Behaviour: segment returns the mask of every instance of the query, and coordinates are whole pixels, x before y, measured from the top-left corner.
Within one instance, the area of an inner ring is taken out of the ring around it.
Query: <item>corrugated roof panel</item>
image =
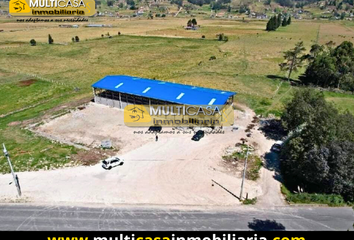
[[[193,105],[208,105],[211,101],[211,99],[216,99],[210,104],[221,105],[225,104],[228,98],[236,94],[235,92],[223,91],[215,89],[206,88],[161,81],[121,75],[116,75],[114,76],[107,76],[92,85],[92,87],[97,88],[104,89],[151,98],[167,101],[180,104]],[[184,93],[179,99],[175,98],[182,94],[180,93]]]

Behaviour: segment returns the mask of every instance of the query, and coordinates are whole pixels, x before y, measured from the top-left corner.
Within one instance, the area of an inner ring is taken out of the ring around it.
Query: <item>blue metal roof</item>
[[[225,91],[207,88],[162,81],[142,78],[122,75],[113,75],[105,77],[92,85],[95,88],[103,89],[150,98],[167,101],[180,104],[191,105],[224,105],[229,97],[236,94],[235,92]]]

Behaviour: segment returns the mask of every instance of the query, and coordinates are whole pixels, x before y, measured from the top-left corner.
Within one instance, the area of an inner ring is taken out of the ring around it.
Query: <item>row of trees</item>
[[[285,61],[280,64],[281,70],[288,71],[288,81],[290,79],[292,72],[302,67],[305,61],[308,63],[305,73],[298,78],[305,85],[311,85],[326,88],[335,88],[347,91],[350,91],[354,93],[354,47],[352,42],[345,41],[336,47],[332,41],[324,45],[315,44],[311,46],[311,48],[308,54],[302,53],[306,50],[302,42],[297,43],[294,48],[285,52],[284,57]]]
[[[316,44],[312,45],[310,52],[306,57],[309,63],[309,64],[304,74],[299,78],[303,84],[319,86],[325,88],[336,88],[348,91],[354,92],[354,51],[353,42],[345,41],[336,47],[334,47],[334,42],[330,42],[325,45],[320,45]]]
[[[283,18],[281,14],[278,14],[278,16],[275,16],[271,17],[267,23],[266,28],[267,31],[274,31],[281,26],[285,27],[286,26],[291,24],[291,17],[290,15],[287,19],[285,16]]]
[[[285,143],[281,153],[281,169],[283,178],[287,187],[293,190],[302,189],[306,192],[313,193],[340,194],[347,201],[354,202],[354,116],[347,112],[341,113],[330,103],[325,100],[323,93],[312,89],[307,88],[296,92],[294,98],[286,107],[281,119],[284,127],[290,132],[292,132],[291,136]]]

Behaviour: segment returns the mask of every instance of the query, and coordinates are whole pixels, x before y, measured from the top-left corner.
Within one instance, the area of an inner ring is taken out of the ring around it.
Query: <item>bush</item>
[[[223,34],[225,33],[220,33],[222,34],[218,34],[216,35],[218,39],[218,41],[228,41],[228,37]]]
[[[346,203],[342,196],[334,194],[326,194],[306,193],[291,193],[283,184],[281,187],[281,191],[285,196],[287,201],[291,203],[308,204],[325,204],[329,206],[342,206],[346,205]]]
[[[48,42],[49,44],[53,44],[54,40],[49,33],[48,38]]]
[[[205,35],[202,35],[202,39],[205,39]]]
[[[79,42],[79,37],[77,36],[75,36],[75,42]]]
[[[245,205],[252,205],[256,204],[257,200],[257,197],[250,199],[246,199],[241,202]]]
[[[263,164],[261,160],[258,156],[249,155],[248,160],[248,166],[246,174],[246,178],[249,180],[256,181],[260,176],[259,177],[259,172]]]
[[[215,56],[211,56],[209,59],[209,61],[214,60],[216,60],[216,57]]]
[[[30,42],[31,46],[36,46],[36,41],[33,39],[31,39]]]

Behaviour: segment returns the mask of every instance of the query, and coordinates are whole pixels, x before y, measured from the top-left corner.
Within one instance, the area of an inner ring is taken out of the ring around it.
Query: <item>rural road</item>
[[[141,231],[149,230],[266,230],[353,230],[354,212],[351,208],[303,207],[283,207],[262,209],[248,206],[236,207],[232,209],[200,210],[178,210],[130,208],[96,207],[45,206],[40,206],[16,204],[4,204],[0,206],[0,230],[135,230]]]

